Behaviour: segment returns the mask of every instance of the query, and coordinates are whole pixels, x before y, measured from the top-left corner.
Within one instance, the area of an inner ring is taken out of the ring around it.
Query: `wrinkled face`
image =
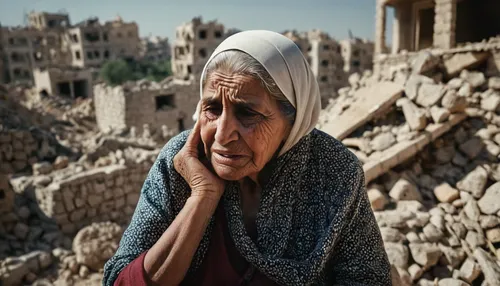
[[[203,92],[201,104],[201,113],[199,117],[201,128],[201,137],[206,155],[218,176],[225,180],[237,181],[248,176],[256,182],[257,175],[270,160],[278,149],[280,145],[288,136],[290,125],[279,109],[277,101],[269,95],[265,88],[261,86],[260,81],[248,75],[230,74],[214,71],[208,77]]]

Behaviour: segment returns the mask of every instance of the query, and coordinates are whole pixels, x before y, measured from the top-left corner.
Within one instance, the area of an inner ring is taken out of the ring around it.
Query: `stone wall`
[[[119,129],[126,126],[125,119],[125,91],[120,87],[114,87],[103,85],[96,85],[94,88],[94,105],[97,125],[100,130],[104,130],[110,128],[115,129]]]
[[[151,166],[151,162],[144,162],[134,166],[124,166],[114,165],[95,169],[75,174],[60,181],[52,183],[45,188],[35,189],[36,199],[42,212],[48,217],[54,219],[63,233],[72,234],[92,222],[111,221],[122,223],[127,223],[133,213],[139,198],[143,183]]]
[[[199,100],[199,83],[194,81],[173,80],[173,81],[162,84],[146,81],[140,81],[113,88],[106,85],[97,85],[94,90],[96,117],[99,129],[105,131],[109,129],[120,129],[126,127],[134,127],[137,132],[143,132],[145,125],[149,125],[149,129],[152,133],[161,132],[164,125],[171,130],[180,131],[180,120],[185,130],[192,127],[194,123],[192,116],[196,110],[196,106]],[[158,97],[171,97],[166,104]]]
[[[29,131],[19,130],[7,130],[0,133],[0,173],[8,174],[22,170],[28,166],[38,161],[36,154],[36,150],[38,149],[37,143]]]
[[[457,4],[457,0],[436,0],[435,12],[434,35],[433,43],[435,47],[446,49],[449,49],[455,46],[455,34],[456,24]]]

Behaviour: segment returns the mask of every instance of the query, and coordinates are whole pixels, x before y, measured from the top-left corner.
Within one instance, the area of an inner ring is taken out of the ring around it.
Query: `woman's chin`
[[[214,166],[214,169],[217,175],[222,179],[228,181],[237,181],[242,179],[247,176],[242,172],[236,169],[225,167]]]

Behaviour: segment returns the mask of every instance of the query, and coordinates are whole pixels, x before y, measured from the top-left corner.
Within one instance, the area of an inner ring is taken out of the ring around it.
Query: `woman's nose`
[[[239,124],[236,117],[226,110],[224,109],[221,115],[218,120],[217,124],[217,128],[215,136],[215,140],[221,145],[225,145],[233,141],[235,141],[239,139],[238,126]]]

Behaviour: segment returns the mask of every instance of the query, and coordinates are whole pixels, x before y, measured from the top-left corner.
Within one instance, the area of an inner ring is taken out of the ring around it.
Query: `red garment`
[[[215,223],[209,247],[202,264],[198,270],[193,274],[185,278],[181,284],[186,286],[195,285],[209,286],[216,285],[277,285],[276,283],[265,276],[248,263],[239,253],[230,237],[227,226],[225,215],[221,206],[217,207]],[[144,252],[127,266],[122,270],[114,284],[116,286],[129,286],[136,285],[140,286],[147,285],[149,280],[145,272],[143,265],[146,252]]]

